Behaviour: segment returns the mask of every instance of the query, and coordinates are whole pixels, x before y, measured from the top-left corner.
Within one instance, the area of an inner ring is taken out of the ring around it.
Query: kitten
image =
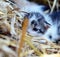
[[[60,11],[57,12],[53,12],[52,14],[48,14],[47,16],[47,14],[44,16],[39,13],[35,13],[35,12],[30,13],[30,15],[28,15],[29,21],[28,31],[30,35],[34,36],[38,36],[36,37],[41,36],[45,38],[50,41],[58,43],[59,41],[60,43]]]
[[[17,0],[12,0],[15,1],[18,6],[20,9],[20,10],[30,13],[26,15],[28,17],[29,21],[29,25],[27,31],[30,35],[35,36],[42,36],[46,38],[47,40],[55,42],[59,42],[60,40],[60,12],[56,12],[51,14],[45,14],[43,10],[44,10],[45,6],[41,5],[38,5],[32,2],[30,2],[27,0],[19,0],[21,1]]]
[[[44,36],[46,36],[46,38],[51,40],[52,41],[57,43],[60,42],[60,11],[56,12],[54,12],[51,14],[50,15],[49,19],[50,17],[52,22],[50,23],[52,24],[48,30],[46,32]]]
[[[31,34],[33,36],[41,36],[45,34],[46,30],[50,27],[51,23],[51,21],[48,15],[43,15],[38,12],[33,12],[28,15],[27,16],[29,20],[28,30],[29,34]],[[46,19],[49,18],[48,20]],[[45,18],[45,16],[46,16],[46,17]],[[48,23],[48,21],[49,21],[49,22]]]

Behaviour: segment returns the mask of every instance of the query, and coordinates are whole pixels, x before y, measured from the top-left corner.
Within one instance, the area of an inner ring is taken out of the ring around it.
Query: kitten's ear
[[[49,23],[45,21],[45,25],[44,23],[45,27],[46,30],[52,25],[50,24]]]
[[[48,25],[46,25],[45,27],[46,31],[50,26]]]
[[[34,15],[30,13],[26,13],[24,17],[27,17],[28,19],[32,17]]]

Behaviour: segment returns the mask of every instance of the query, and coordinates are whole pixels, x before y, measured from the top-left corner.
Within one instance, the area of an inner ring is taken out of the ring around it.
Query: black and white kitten
[[[52,22],[50,23],[52,24],[46,32],[45,34],[46,38],[50,39],[49,38],[51,39],[49,40],[53,40],[52,41],[57,43],[60,42],[60,11],[56,12],[54,12],[51,14],[50,15],[49,19],[50,17]]]
[[[31,15],[28,15],[29,21],[28,31],[30,35],[35,36],[41,36],[46,38],[46,39],[57,43],[60,42],[60,11],[56,12],[55,12],[51,14],[46,15],[48,14],[42,15],[39,13],[33,12],[29,14]]]
[[[42,36],[46,38],[48,40],[50,40],[54,42],[59,42],[60,40],[60,12],[55,12],[51,14],[45,14],[43,10],[44,10],[45,6],[41,5],[38,5],[32,2],[30,2],[26,0],[12,0],[15,1],[18,6],[20,9],[21,10],[29,13],[30,14],[26,15],[28,17],[29,21],[29,25],[27,31],[27,33],[28,31],[30,35],[35,36]]]

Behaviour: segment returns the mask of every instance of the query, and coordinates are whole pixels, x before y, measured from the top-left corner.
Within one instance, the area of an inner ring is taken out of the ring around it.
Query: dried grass
[[[0,57],[18,57],[19,54],[19,57],[46,57],[50,55],[51,57],[51,54],[55,54],[55,50],[57,52],[56,55],[53,55],[54,57],[57,56],[55,57],[60,57],[59,53],[60,55],[60,46],[55,44],[55,43],[50,42],[43,37],[44,38],[40,37],[33,37],[29,35],[26,31],[28,23],[28,18],[27,20],[22,18],[24,17],[22,15],[21,13],[25,13],[27,12],[20,11],[14,3],[13,3],[8,0],[8,2],[4,1],[5,0],[0,0]],[[51,12],[52,12],[56,4],[55,2],[57,1],[55,1],[53,6],[51,10]],[[40,42],[43,41],[44,41],[44,43]],[[22,22],[23,23],[23,25],[22,27]],[[23,19],[24,21],[24,24],[23,22]],[[12,3],[13,5],[10,4]]]

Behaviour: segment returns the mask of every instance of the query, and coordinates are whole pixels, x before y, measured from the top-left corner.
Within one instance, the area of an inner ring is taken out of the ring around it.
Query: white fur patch
[[[44,37],[48,39],[48,40],[55,41],[58,37],[57,33],[57,29],[56,25],[52,25],[47,31],[44,35]],[[52,39],[49,39],[49,35],[53,36],[52,37]]]

